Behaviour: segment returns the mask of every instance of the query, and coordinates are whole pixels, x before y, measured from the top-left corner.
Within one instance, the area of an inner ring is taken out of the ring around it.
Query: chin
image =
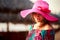
[[[38,20],[38,22],[41,22],[41,20]]]
[[[41,20],[38,20],[38,22],[41,22]]]

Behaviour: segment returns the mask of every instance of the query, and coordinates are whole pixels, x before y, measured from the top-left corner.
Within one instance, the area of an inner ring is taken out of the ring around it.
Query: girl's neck
[[[39,27],[40,27],[44,26],[44,22],[38,22],[35,24]]]
[[[34,28],[32,29],[40,29],[44,27],[44,23],[42,22],[36,22],[38,23],[34,24]]]

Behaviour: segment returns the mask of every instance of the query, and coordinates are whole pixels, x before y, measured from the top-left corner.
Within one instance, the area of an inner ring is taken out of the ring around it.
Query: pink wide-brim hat
[[[57,21],[59,20],[55,17],[51,15],[50,14],[51,10],[49,10],[49,4],[45,1],[36,1],[33,6],[32,9],[30,9],[24,10],[20,12],[20,15],[24,18],[29,14],[33,13],[34,12],[40,14],[49,21]]]

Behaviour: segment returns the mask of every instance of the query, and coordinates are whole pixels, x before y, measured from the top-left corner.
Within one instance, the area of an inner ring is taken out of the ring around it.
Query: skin
[[[46,24],[44,25],[43,19],[44,20],[44,17],[41,15],[36,13],[35,14],[32,14],[35,21],[36,22],[36,24],[35,23],[33,29],[38,29],[38,30],[49,30],[53,28],[50,25]],[[44,26],[43,25],[44,25]]]

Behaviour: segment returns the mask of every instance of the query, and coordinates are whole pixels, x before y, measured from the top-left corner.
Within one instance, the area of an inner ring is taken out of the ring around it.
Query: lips
[[[37,18],[37,20],[40,20],[40,18]]]

